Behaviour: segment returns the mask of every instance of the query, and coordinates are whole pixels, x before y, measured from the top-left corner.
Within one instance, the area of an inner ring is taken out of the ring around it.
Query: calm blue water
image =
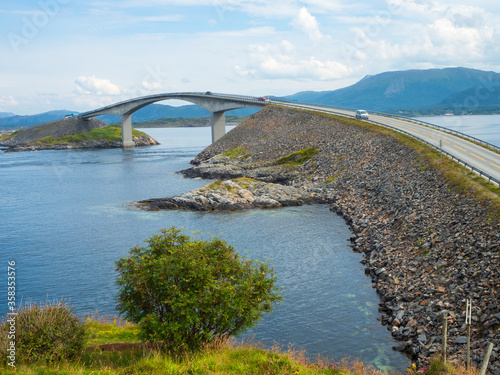
[[[352,252],[348,246],[350,233],[344,222],[324,206],[318,205],[270,210],[252,210],[240,212],[213,212],[205,213],[182,211],[143,212],[131,209],[124,205],[134,200],[178,194],[205,185],[207,181],[183,178],[174,172],[189,167],[188,162],[210,142],[210,128],[184,129],[147,129],[148,133],[161,142],[160,146],[146,148],[85,151],[50,151],[11,153],[0,153],[0,241],[1,279],[7,280],[7,261],[16,260],[18,302],[63,299],[75,307],[78,315],[97,312],[102,315],[116,314],[114,296],[116,292],[114,264],[135,244],[139,244],[162,228],[174,225],[221,236],[241,252],[251,250],[248,257],[271,262],[286,293],[284,301],[249,334],[268,346],[276,342],[286,347],[290,344],[306,349],[311,357],[319,354],[339,360],[346,356],[361,359],[386,369],[404,370],[409,362],[404,356],[390,349],[396,343],[385,328],[378,323],[378,298],[360,263],[362,256]],[[0,314],[7,312],[6,287],[1,293]]]
[[[445,116],[423,117],[418,117],[417,119],[457,131],[490,143],[496,146],[500,147],[500,115],[473,115],[469,116]]]

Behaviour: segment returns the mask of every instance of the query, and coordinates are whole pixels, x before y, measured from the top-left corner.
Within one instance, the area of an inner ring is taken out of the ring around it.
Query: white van
[[[369,119],[369,116],[366,110],[357,110],[355,114],[356,119],[360,119],[367,120]]]

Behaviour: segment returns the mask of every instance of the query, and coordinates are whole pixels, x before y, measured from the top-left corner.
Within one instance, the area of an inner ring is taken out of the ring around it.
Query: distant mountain
[[[0,112],[0,118],[10,117],[15,116],[15,114],[7,112]]]
[[[498,82],[499,86],[493,87],[482,87],[472,88],[462,91],[453,94],[439,103],[440,105],[447,106],[456,106],[471,107],[476,106],[480,107],[491,106],[500,106],[500,82]]]
[[[367,76],[355,84],[348,87],[332,91],[317,92],[305,91],[287,97],[285,99],[351,108],[362,108],[370,110],[383,111],[402,109],[418,109],[436,106],[445,100],[463,102],[463,93],[479,90],[483,93],[487,92],[491,88],[500,86],[500,74],[498,73],[465,68],[447,68],[443,69],[414,70],[387,72],[371,76]],[[500,102],[495,105],[500,106]]]
[[[202,117],[206,117],[210,116],[210,112],[204,108],[194,105],[189,105],[176,107],[162,104],[152,104],[143,108],[132,114],[132,123],[137,123],[154,120],[161,118],[172,117],[185,118]],[[68,114],[74,113],[77,114],[79,112],[63,110],[57,110],[35,115],[21,116],[17,115],[13,115],[9,117],[0,117],[0,128],[12,128],[29,127],[62,119]],[[246,116],[257,112],[259,108],[244,108],[225,112],[229,116]],[[120,116],[116,115],[105,115],[96,117],[107,124],[117,124],[121,121]]]
[[[23,116],[17,115],[12,115],[14,116],[0,118],[0,128],[19,127],[29,127],[58,120],[63,119],[65,115],[69,114],[74,112],[66,110],[56,110],[34,115],[27,115]]]

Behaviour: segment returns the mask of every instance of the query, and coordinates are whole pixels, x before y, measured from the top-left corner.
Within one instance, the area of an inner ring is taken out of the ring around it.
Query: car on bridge
[[[359,119],[368,120],[369,118],[368,112],[365,110],[357,110],[355,114],[356,119]]]
[[[206,90],[205,95],[212,95],[212,92],[211,91],[207,91]]]
[[[258,99],[259,101],[270,102],[270,100],[265,97],[259,97]]]

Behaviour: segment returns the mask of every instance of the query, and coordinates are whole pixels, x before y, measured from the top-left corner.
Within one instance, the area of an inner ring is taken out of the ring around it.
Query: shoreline
[[[395,340],[394,349],[408,354],[419,367],[426,365],[432,355],[439,353],[441,342],[441,323],[443,312],[449,313],[448,358],[452,361],[465,361],[464,316],[466,298],[473,298],[472,363],[479,366],[487,342],[493,342],[498,349],[500,345],[500,308],[498,304],[500,285],[500,225],[490,217],[490,206],[480,204],[468,194],[455,191],[438,171],[431,166],[414,150],[398,142],[392,135],[370,129],[358,122],[347,122],[331,116],[276,107],[264,109],[202,152],[192,162],[193,168],[180,172],[189,177],[216,178],[231,178],[244,177],[300,188],[324,189],[329,196],[332,211],[342,216],[352,231],[351,243],[354,251],[364,253],[366,269],[380,297],[379,309],[382,324],[387,326]],[[320,149],[319,153],[303,163],[294,167],[279,165],[278,159],[309,147]],[[497,349],[492,355],[489,368],[493,374],[500,373],[500,354]],[[227,150],[244,149],[245,155],[223,155]]]

